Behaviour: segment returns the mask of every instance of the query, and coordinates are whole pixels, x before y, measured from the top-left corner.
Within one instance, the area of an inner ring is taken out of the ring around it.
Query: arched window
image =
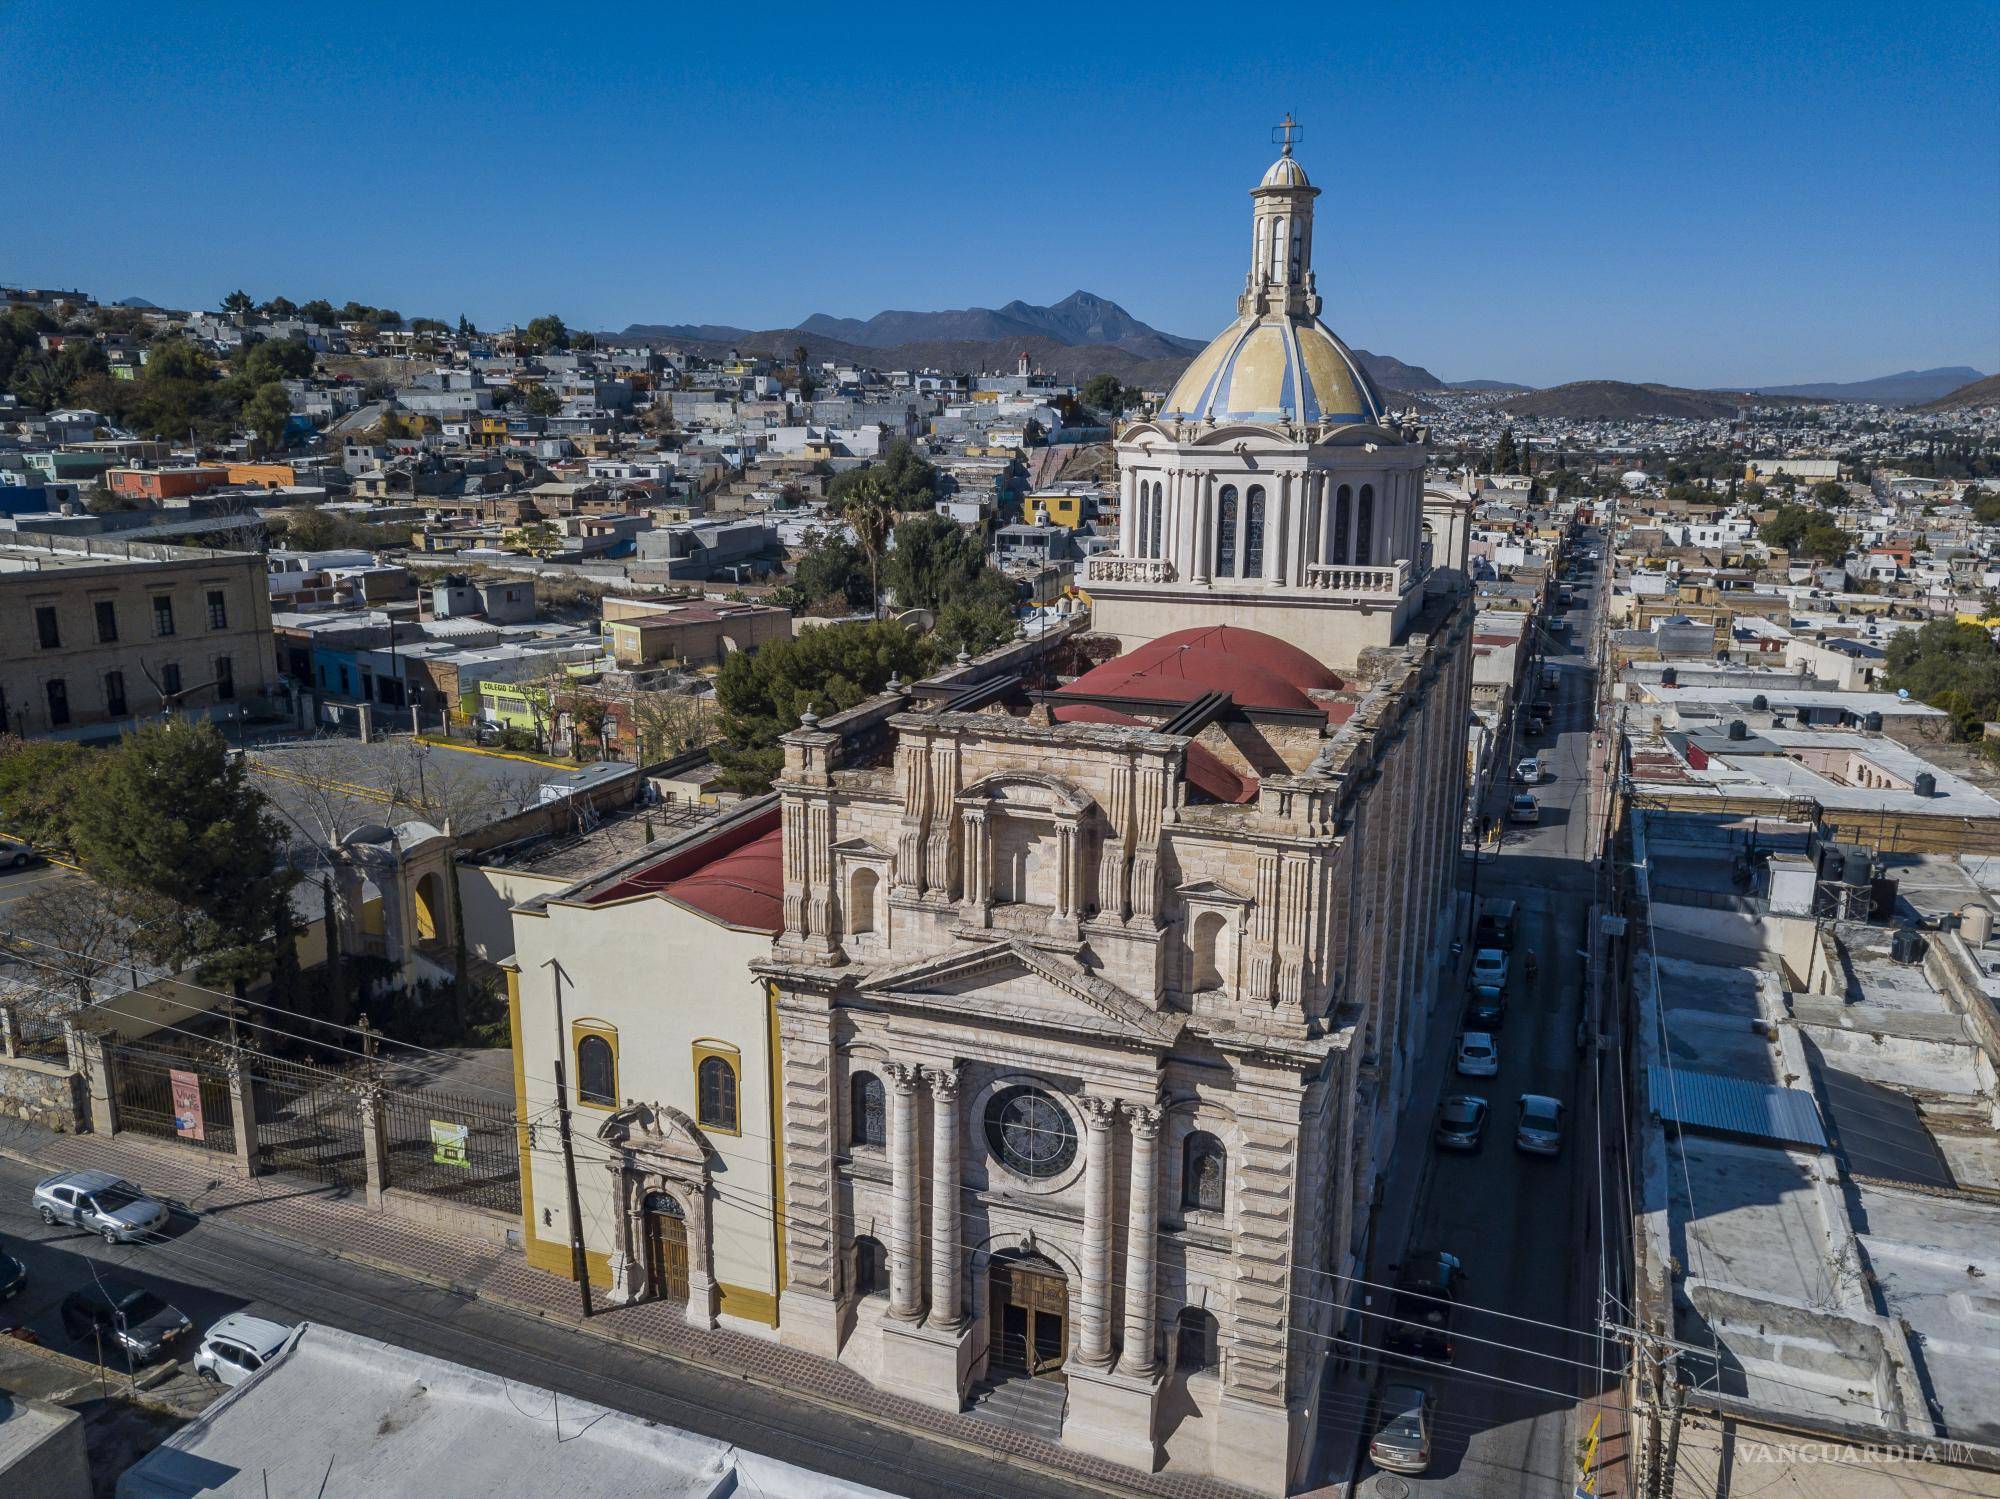
[[[853,935],[873,932],[876,927],[875,919],[878,876],[872,868],[862,867],[854,870],[850,876],[846,914],[848,934]]]
[[[1176,1369],[1183,1373],[1204,1371],[1215,1367],[1218,1338],[1217,1320],[1212,1314],[1202,1308],[1190,1306],[1181,1309],[1176,1320]]]
[[[885,1245],[872,1236],[860,1235],[854,1240],[854,1259],[855,1265],[854,1288],[857,1296],[885,1296],[889,1289],[889,1276]]]
[[[732,1131],[739,1129],[737,1079],[735,1070],[726,1058],[719,1056],[708,1056],[701,1061],[698,1068],[698,1120],[702,1126]]]
[[[1360,487],[1357,512],[1354,564],[1360,566],[1370,565],[1374,509],[1374,493],[1372,485],[1365,484]]]
[[[581,1102],[607,1108],[616,1108],[616,1059],[613,1047],[606,1037],[596,1034],[584,1034],[576,1042],[576,1057],[578,1097]]]
[[[1191,988],[1197,991],[1222,989],[1225,982],[1221,968],[1225,918],[1219,912],[1207,911],[1196,917],[1190,932]]]
[[[1163,485],[1157,482],[1152,485],[1152,544],[1151,557],[1158,558],[1164,556],[1164,538],[1163,533],[1165,514]]]
[[[880,1078],[872,1072],[856,1072],[850,1081],[850,1143],[855,1146],[882,1147],[886,1140],[886,1099],[884,1086]]]
[[[1333,550],[1329,562],[1346,563],[1350,532],[1351,488],[1347,484],[1338,487],[1335,510]]]
[[[1225,485],[1219,491],[1217,501],[1215,575],[1219,577],[1232,577],[1236,575],[1238,508],[1238,493],[1234,486]]]
[[[1243,577],[1261,577],[1263,573],[1265,518],[1265,488],[1261,485],[1250,487],[1247,492],[1243,568]]]
[[[1187,1209],[1218,1212],[1224,1209],[1226,1155],[1221,1144],[1214,1136],[1203,1131],[1191,1131],[1183,1141],[1182,1206]]]
[[[1149,527],[1151,510],[1150,503],[1150,485],[1142,481],[1137,485],[1136,500],[1136,513],[1132,519],[1134,544],[1130,555],[1145,557],[1150,555]]]

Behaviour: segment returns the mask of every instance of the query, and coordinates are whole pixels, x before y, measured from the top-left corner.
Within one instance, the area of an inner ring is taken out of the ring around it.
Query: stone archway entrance
[[[1057,1265],[1039,1255],[1019,1253],[995,1256],[988,1265],[990,1361],[998,1370],[1060,1380],[1068,1349],[1068,1296],[1066,1275]]]
[[[647,1283],[655,1299],[685,1304],[690,1291],[688,1232],[684,1213],[679,1203],[670,1194],[655,1191],[647,1194],[642,1203],[643,1251]]]

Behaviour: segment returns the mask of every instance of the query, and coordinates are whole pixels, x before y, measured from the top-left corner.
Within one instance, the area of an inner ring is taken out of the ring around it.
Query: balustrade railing
[[[1088,560],[1085,583],[1171,583],[1177,581],[1177,570],[1172,559],[1156,558],[1134,558],[1118,556],[1097,556]]]

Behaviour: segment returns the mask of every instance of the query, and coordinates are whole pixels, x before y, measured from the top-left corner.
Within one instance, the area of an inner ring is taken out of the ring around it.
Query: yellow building
[[[1023,504],[1023,514],[1034,521],[1074,529],[1084,524],[1090,504],[1090,496],[1081,492],[1054,491],[1029,494]]]

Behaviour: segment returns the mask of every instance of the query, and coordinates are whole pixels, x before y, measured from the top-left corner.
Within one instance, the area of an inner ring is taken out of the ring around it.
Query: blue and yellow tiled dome
[[[1380,395],[1352,352],[1317,318],[1267,314],[1241,316],[1194,359],[1169,394],[1158,416],[1167,420],[1221,422],[1226,421],[1307,426],[1383,421],[1384,406]]]

